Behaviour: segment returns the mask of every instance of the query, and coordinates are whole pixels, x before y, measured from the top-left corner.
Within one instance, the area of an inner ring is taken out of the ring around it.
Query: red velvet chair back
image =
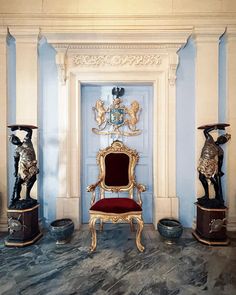
[[[106,155],[105,160],[105,185],[109,187],[119,186],[120,187],[127,187],[129,184],[129,166],[130,160],[128,155],[124,153],[111,153]]]
[[[114,141],[110,146],[103,150],[100,150],[97,156],[97,161],[100,169],[100,173],[99,177],[101,181],[100,182],[99,186],[106,191],[117,191],[115,192],[124,191],[129,191],[131,195],[134,186],[135,178],[134,170],[137,163],[139,159],[138,153],[133,149],[129,148],[119,141]]]

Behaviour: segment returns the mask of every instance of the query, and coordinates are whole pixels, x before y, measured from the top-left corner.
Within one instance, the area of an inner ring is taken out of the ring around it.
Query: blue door
[[[115,86],[122,87],[125,89],[125,93],[122,97],[122,104],[129,108],[132,101],[138,101],[142,110],[140,114],[140,119],[136,127],[142,131],[141,135],[133,136],[124,136],[118,139],[123,141],[125,145],[138,151],[140,159],[136,167],[136,181],[146,186],[146,192],[142,193],[143,207],[143,217],[145,223],[152,223],[153,191],[153,159],[152,155],[153,124],[153,90],[151,85],[111,85],[107,86],[103,85],[88,85],[86,84],[81,86],[82,114],[82,185],[82,222],[87,224],[89,220],[89,216],[88,212],[90,207],[91,193],[86,192],[86,187],[91,184],[97,182],[99,170],[96,161],[97,152],[111,144],[114,139],[111,135],[97,135],[92,132],[92,128],[97,128],[97,126],[92,109],[95,105],[98,99],[102,99],[106,107],[110,106],[113,100],[112,89]]]

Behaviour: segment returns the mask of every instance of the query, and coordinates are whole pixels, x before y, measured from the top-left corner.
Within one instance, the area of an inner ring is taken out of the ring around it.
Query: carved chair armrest
[[[145,192],[146,190],[146,189],[145,185],[141,184],[139,184],[135,183],[135,187],[136,186],[138,191],[141,193],[141,192]]]
[[[137,201],[140,206],[142,207],[142,203],[141,192],[142,192],[146,191],[146,187],[144,185],[136,183],[135,181],[134,183],[134,187],[138,188],[137,189],[137,195],[138,201]]]
[[[92,184],[88,186],[87,187],[87,192],[91,192],[95,191],[95,190],[97,186],[96,184]]]
[[[95,191],[96,187],[100,184],[102,179],[100,179],[94,184],[90,184],[92,185],[87,186],[87,192],[91,192],[92,194],[91,203],[90,201],[91,205],[91,206],[95,203],[96,195]]]

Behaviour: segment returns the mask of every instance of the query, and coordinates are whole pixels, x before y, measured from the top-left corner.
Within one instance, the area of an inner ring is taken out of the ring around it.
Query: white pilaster
[[[202,131],[197,129],[199,126],[212,123],[218,123],[218,70],[219,48],[219,37],[225,32],[223,27],[200,27],[194,29],[194,36],[196,48],[196,60],[195,65],[196,69],[195,76],[196,81],[195,86],[196,93],[195,112],[196,144],[196,148],[195,152],[196,158],[196,197],[200,197],[204,195],[203,187],[198,179],[197,168],[198,162],[202,148],[204,144],[205,138]]]
[[[226,74],[227,80],[227,121],[230,125],[227,131],[231,134],[231,140],[227,144],[227,165],[226,163],[227,171],[227,205],[229,209],[228,214],[228,230],[236,231],[236,183],[235,179],[236,165],[236,97],[235,99],[236,91],[236,26],[229,26],[227,29],[227,52],[226,56],[227,60]]]
[[[7,189],[7,67],[6,63],[7,55],[6,44],[7,28],[0,28],[0,103],[1,107],[0,108],[0,135],[1,141],[0,164],[0,203],[1,201],[0,210],[0,231],[7,231],[7,216],[6,212],[7,208],[7,199],[8,194]]]
[[[80,110],[79,105],[80,103],[78,94],[79,88],[76,84],[74,75],[70,73],[70,87],[69,89],[67,78],[67,57],[66,50],[57,50],[56,61],[58,70],[59,88],[59,120],[58,124],[59,130],[59,180],[58,196],[56,202],[56,214],[57,218],[71,218],[74,222],[76,227],[78,228],[81,222],[80,220],[81,216],[80,212],[80,179],[79,175],[80,159],[78,150],[80,139],[79,140],[80,132],[78,123],[80,120]],[[77,97],[74,100],[69,98],[70,96]]]
[[[29,29],[10,27],[11,34],[15,37],[16,41],[16,122],[10,122],[12,123],[32,125],[36,125],[37,127],[38,121],[38,54],[37,50],[39,29],[35,28]],[[37,131],[34,129],[32,141],[37,155]],[[37,181],[32,190],[32,197],[37,198]],[[18,135],[22,138],[24,132],[19,132]]]
[[[158,158],[159,174],[160,180],[158,184],[158,190],[157,199],[154,198],[154,206],[155,210],[154,215],[154,224],[156,227],[159,219],[166,217],[172,217],[178,219],[179,215],[179,201],[176,192],[176,72],[179,60],[177,52],[180,47],[168,49],[168,62],[167,75],[165,83],[166,83],[166,92],[167,90],[166,99],[161,100],[159,107],[162,108],[158,116],[163,125],[163,128],[157,144],[160,148],[158,152],[159,156]]]

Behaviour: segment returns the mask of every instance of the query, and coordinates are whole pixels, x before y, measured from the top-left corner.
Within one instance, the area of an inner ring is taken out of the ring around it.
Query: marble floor
[[[198,243],[192,236],[190,230],[185,229],[183,235],[177,245],[166,245],[157,232],[150,226],[145,226],[143,236],[143,243],[146,248],[145,253],[139,253],[135,246],[135,233],[131,233],[127,224],[112,225],[107,224],[102,232],[98,232],[98,245],[96,253],[89,253],[90,235],[87,226],[83,226],[79,231],[75,232],[70,243],[63,245],[56,245],[54,241],[46,231],[43,238],[35,244],[24,248],[8,248],[4,246],[4,234],[0,235],[0,295],[7,295],[42,295],[88,295],[92,294],[105,295],[116,295],[120,294],[135,295],[183,295],[205,294],[220,295],[236,295],[236,233],[231,234],[231,244],[226,247],[211,247]]]

